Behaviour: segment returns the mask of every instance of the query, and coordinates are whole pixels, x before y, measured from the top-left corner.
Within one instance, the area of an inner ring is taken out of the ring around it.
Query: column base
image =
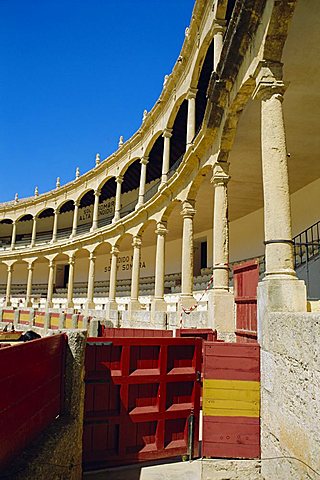
[[[235,325],[234,302],[234,295],[230,291],[222,289],[213,289],[208,292],[208,326],[212,328],[217,330],[218,334],[235,334]]]
[[[151,320],[154,321],[157,312],[167,312],[167,304],[163,298],[153,298],[152,302],[151,303]]]
[[[269,312],[307,312],[307,299],[306,286],[304,280],[299,280],[295,277],[279,277],[274,278],[266,277],[258,284],[257,295],[258,323],[258,340],[260,341],[262,337],[262,327],[264,316]]]
[[[95,303],[90,301],[91,302],[86,302],[85,307],[85,312],[88,312],[88,310],[95,309]]]
[[[195,305],[197,301],[196,300],[192,295],[185,295],[181,294],[179,300],[179,305],[180,309],[183,307],[187,309],[188,309]]]
[[[140,300],[130,300],[129,304],[128,305],[128,313],[129,319],[130,321],[132,312],[136,311],[140,311],[141,309],[141,305],[139,301]]]
[[[112,224],[116,223],[119,219],[120,221],[120,214],[115,214],[114,218],[112,220]]]

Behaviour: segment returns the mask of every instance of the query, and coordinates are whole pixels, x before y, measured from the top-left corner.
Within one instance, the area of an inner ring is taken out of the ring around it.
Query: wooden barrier
[[[14,310],[12,309],[3,309],[2,314],[2,321],[5,322],[13,323],[14,319]]]
[[[115,338],[130,337],[137,338],[144,337],[148,338],[149,337],[164,337],[168,338],[173,336],[172,330],[143,329],[133,328],[116,328],[102,327],[102,337],[111,337]]]
[[[0,349],[0,363],[6,367],[0,369],[0,468],[4,468],[17,455],[62,412],[65,351],[68,338],[64,335],[58,335],[40,339],[10,347]]]
[[[203,456],[208,457],[241,458],[260,458],[260,348],[258,344],[248,344],[205,342],[204,347],[203,411]]]

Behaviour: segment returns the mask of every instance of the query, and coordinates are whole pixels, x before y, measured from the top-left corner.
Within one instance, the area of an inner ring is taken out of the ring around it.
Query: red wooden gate
[[[83,462],[85,470],[175,456],[187,454],[188,448],[188,426],[192,410],[194,414],[194,425],[193,448],[196,457],[198,453],[198,436],[200,401],[200,380],[202,340],[197,338],[100,338],[90,338],[87,344],[85,364],[86,368],[85,381],[86,385],[83,448]]]
[[[204,347],[203,414],[203,440],[202,444],[203,456],[208,457],[241,458],[260,458],[260,346],[256,343],[248,344],[205,342]]]
[[[253,260],[237,265],[233,267],[234,289],[236,308],[236,329],[237,343],[257,342],[257,289],[259,278],[259,265],[258,260]]]

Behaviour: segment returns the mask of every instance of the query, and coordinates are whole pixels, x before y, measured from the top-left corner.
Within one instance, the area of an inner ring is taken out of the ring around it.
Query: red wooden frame
[[[237,342],[242,343],[257,342],[257,289],[259,278],[259,265],[258,260],[250,260],[233,267],[234,289],[236,308],[236,332]]]

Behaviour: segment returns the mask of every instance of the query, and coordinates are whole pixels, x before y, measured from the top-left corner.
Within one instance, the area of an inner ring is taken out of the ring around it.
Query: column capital
[[[159,222],[157,223],[157,227],[155,231],[155,232],[157,235],[165,237],[168,232],[167,228],[167,223],[165,222]]]
[[[173,129],[171,128],[165,128],[162,135],[165,138],[171,138],[172,136]]]
[[[57,207],[53,209],[54,213],[54,215],[58,215],[60,213],[60,209],[61,208]]]
[[[49,260],[49,268],[54,268],[55,264],[55,260]]]
[[[99,197],[100,197],[101,193],[101,190],[100,189],[96,189],[94,192],[94,196]]]
[[[189,200],[185,201],[184,201],[182,205],[181,216],[182,214],[183,218],[193,218],[194,214],[195,216],[196,210],[194,209],[195,203],[196,202]]]
[[[111,255],[118,256],[119,252],[119,251],[118,247],[114,246],[111,248]]]
[[[75,257],[76,256],[72,255],[68,257],[70,258],[69,259],[68,261],[69,265],[74,265],[75,261]]]
[[[134,248],[138,248],[140,249],[142,245],[142,241],[140,236],[135,236],[133,237],[132,246]]]
[[[211,181],[214,185],[215,186],[226,186],[230,179],[229,172],[229,163],[227,162],[218,162],[214,164],[213,169],[213,175]]]
[[[140,161],[140,164],[145,165],[147,165],[149,162],[149,157],[147,156],[143,157],[142,157]]]
[[[74,200],[73,204],[74,202],[74,207],[79,207],[80,205],[80,201],[78,200]]]
[[[10,273],[12,272],[13,268],[13,264],[9,264],[11,265],[7,265],[7,272]]]
[[[33,271],[34,267],[33,262],[31,263],[29,263],[27,267],[28,272],[29,271]]]
[[[279,99],[282,101],[284,94],[288,84],[284,83],[282,78],[282,74],[283,64],[279,62],[262,62],[256,75],[256,87],[253,93],[253,99],[264,100],[270,99],[273,96],[278,95]]]
[[[123,183],[123,179],[124,179],[123,175],[119,175],[115,178],[116,182],[116,183],[121,184]]]
[[[15,227],[18,222],[18,220],[13,220],[12,223],[13,227],[14,225]]]
[[[226,30],[226,20],[222,20],[218,19],[220,20],[215,20],[215,22],[213,28],[213,35],[220,33],[224,34]]]
[[[89,260],[91,261],[95,261],[96,260],[96,256],[95,256],[94,252],[90,252],[89,256]]]
[[[195,99],[197,94],[198,89],[194,88],[190,88],[187,94],[187,100],[191,99]]]

